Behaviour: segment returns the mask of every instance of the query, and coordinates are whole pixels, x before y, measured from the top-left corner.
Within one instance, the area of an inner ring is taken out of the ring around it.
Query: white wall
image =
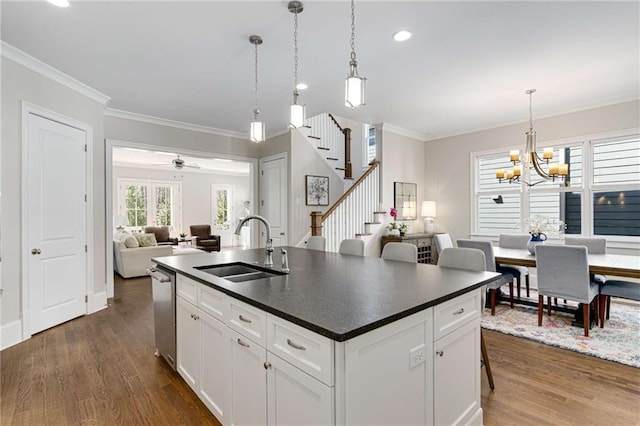
[[[94,294],[104,292],[106,287],[105,262],[105,195],[103,105],[4,57],[1,61],[2,71],[1,81],[2,85],[2,180],[2,213],[1,224],[3,265],[2,270],[2,286],[4,290],[1,300],[2,306],[1,326],[21,320],[21,253],[25,252],[21,244],[22,223],[21,218],[21,148],[21,101],[25,101],[91,125],[93,129],[93,141],[88,141],[92,144],[93,158],[93,198],[94,202],[93,219],[93,245],[90,249],[94,269],[93,288]]]
[[[117,179],[124,178],[176,182],[182,183],[182,232],[189,234],[189,225],[212,224],[211,195],[211,185],[229,185],[234,186],[232,216],[234,227],[237,222],[237,218],[244,215],[243,201],[250,200],[250,175],[214,174],[180,170],[160,170],[156,169],[115,166],[113,170],[113,216],[117,215]],[[232,241],[222,241],[222,246],[232,245]],[[177,230],[172,237],[178,237],[181,230]]]
[[[470,237],[471,227],[470,159],[471,152],[482,151],[503,147],[507,149],[523,149],[525,141],[525,133],[528,129],[528,123],[520,123],[503,127],[435,140],[428,141],[423,155],[426,172],[424,183],[426,198],[437,202],[437,217],[435,221],[437,232],[449,232],[453,239]],[[538,138],[538,143],[565,138],[587,135],[640,127],[640,101],[634,101],[537,120],[534,123]]]

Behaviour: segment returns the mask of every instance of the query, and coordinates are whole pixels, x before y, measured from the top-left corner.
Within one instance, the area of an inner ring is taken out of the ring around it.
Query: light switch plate
[[[426,362],[426,355],[425,344],[422,344],[410,350],[409,354],[410,358],[409,368],[412,369],[422,363]]]

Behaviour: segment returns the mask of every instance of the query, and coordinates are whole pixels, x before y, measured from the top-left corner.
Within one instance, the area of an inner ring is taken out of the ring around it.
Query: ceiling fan
[[[175,168],[179,170],[185,168],[191,168],[198,169],[201,167],[196,163],[189,163],[191,164],[186,163],[178,154],[177,157],[170,162],[172,163],[158,163],[158,165],[171,165]]]

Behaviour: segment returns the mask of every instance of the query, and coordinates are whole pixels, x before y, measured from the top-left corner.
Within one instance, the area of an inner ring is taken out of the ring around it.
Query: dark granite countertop
[[[264,259],[264,249],[238,250],[154,258],[162,267],[178,272],[270,313],[337,341],[344,341],[468,292],[496,279],[500,275],[489,272],[475,272],[443,268],[433,265],[386,261],[379,258],[355,256],[290,247],[286,247],[289,257],[290,274],[256,280],[234,283],[199,270],[194,267],[238,262],[244,262],[262,266]],[[276,248],[273,255],[274,269],[279,271],[281,262],[280,248]]]

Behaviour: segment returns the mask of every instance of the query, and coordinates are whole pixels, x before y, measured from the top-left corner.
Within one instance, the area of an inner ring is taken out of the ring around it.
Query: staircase
[[[299,129],[306,138],[308,142],[317,149],[319,153],[336,173],[341,178],[347,180],[353,180],[352,167],[350,159],[351,129],[345,128],[343,129],[331,114],[327,113],[323,113],[305,120],[305,126]]]
[[[373,233],[375,227],[381,228],[385,212],[377,211],[379,204],[379,174],[380,164],[377,160],[370,164],[369,169],[325,212],[311,212],[311,236],[324,236],[326,240],[326,251],[337,252],[341,241],[348,238],[360,238],[365,240],[365,246]]]

